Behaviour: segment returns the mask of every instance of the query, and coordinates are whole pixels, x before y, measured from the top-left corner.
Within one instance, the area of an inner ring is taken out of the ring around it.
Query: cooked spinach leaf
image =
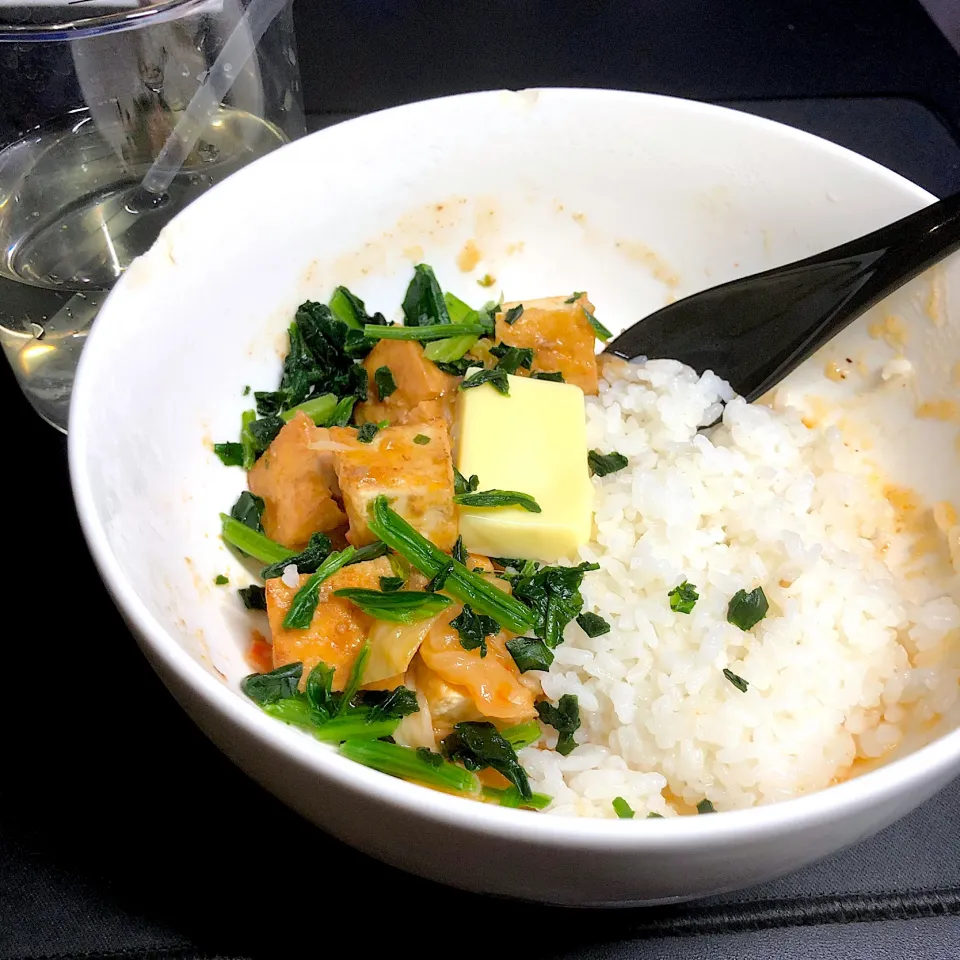
[[[581,726],[578,699],[576,695],[564,694],[558,701],[556,706],[545,700],[536,703],[536,708],[541,720],[554,728],[559,734],[556,750],[563,756],[568,755],[577,745],[572,734]]]
[[[221,586],[229,583],[229,579],[226,575],[219,574],[215,576],[214,581],[215,585]]]
[[[503,395],[509,395],[509,382],[505,371],[498,368],[492,369],[483,369],[466,377],[461,383],[459,389],[463,390],[478,387],[484,384],[488,383]]]
[[[465,478],[454,466],[454,487],[456,495],[461,495],[467,493],[471,493],[477,490],[479,485],[479,479],[477,475],[471,475],[470,479]]]
[[[331,297],[329,307],[334,316],[347,326],[359,330],[365,323],[369,321],[364,302],[344,286],[338,286]]]
[[[585,291],[575,291],[572,295],[563,302],[566,304],[573,304],[583,296],[585,295]]]
[[[356,550],[351,546],[347,546],[344,550],[330,554],[296,593],[282,623],[284,629],[305,629],[310,626],[319,601],[319,592],[322,583],[345,565],[353,556]]]
[[[357,433],[357,442],[366,444],[370,444],[380,429],[380,423],[368,422],[359,427]]]
[[[393,576],[387,577],[382,576],[379,578],[380,590],[385,593],[395,592],[403,587],[406,581],[403,577],[397,577]]]
[[[328,427],[348,425],[352,416],[354,407],[357,401],[357,397],[353,396],[349,396],[339,400],[332,414],[324,425]]]
[[[390,367],[385,365],[376,369],[374,376],[375,385],[377,390],[379,400],[384,401],[397,390],[397,385]]]
[[[376,619],[390,622],[408,624],[419,622],[439,613],[452,602],[448,597],[436,593],[417,591],[401,591],[385,593],[381,591],[359,588],[345,588],[335,591],[334,595],[348,599],[364,612]]]
[[[473,367],[483,367],[482,362],[472,358],[464,357],[458,360],[450,362],[434,361],[437,367],[446,373],[452,376],[464,377],[469,369]]]
[[[593,475],[603,477],[625,468],[628,464],[628,458],[617,452],[612,452],[608,454],[603,454],[595,450],[590,450],[587,456],[589,472]]]
[[[541,639],[533,637],[517,637],[506,641],[506,647],[522,674],[530,670],[548,670],[554,659],[554,654]]]
[[[265,500],[245,490],[240,495],[231,509],[231,517],[253,530],[262,533],[263,529],[261,521],[262,515],[265,508]]]
[[[244,449],[242,444],[237,442],[214,443],[214,452],[225,466],[242,466],[244,461]]]
[[[435,767],[440,767],[444,762],[442,755],[431,750],[425,747],[420,747],[416,749],[417,756],[424,762]]]
[[[387,555],[389,551],[389,547],[383,542],[378,540],[372,543],[356,549],[353,555],[346,565],[350,565],[375,559]]]
[[[425,264],[417,264],[414,269],[414,276],[407,289],[402,305],[406,326],[423,326],[441,324],[451,324],[449,312],[440,287],[432,268]]]
[[[460,614],[456,617],[450,620],[450,626],[456,630],[459,636],[461,645],[465,650],[470,651],[479,648],[481,659],[487,655],[487,637],[499,633],[500,625],[493,618],[483,614],[477,614],[472,608],[469,603],[465,603]]]
[[[504,320],[506,324],[511,326],[519,320],[523,313],[524,309],[522,304],[519,304],[511,308],[504,313]]]
[[[369,641],[365,641],[355,657],[349,674],[338,704],[337,714],[342,715],[351,704],[358,692],[362,682],[363,675],[370,653],[370,646]]]
[[[531,379],[543,380],[555,382],[564,383],[565,379],[561,371],[546,372],[539,371],[531,374]]]
[[[314,573],[331,552],[332,546],[330,539],[327,535],[321,532],[315,532],[310,538],[307,545],[301,553],[293,555],[278,562],[268,565],[261,571],[261,575],[264,580],[281,577],[286,566],[290,564],[295,564],[299,574]]]
[[[326,719],[336,715],[338,708],[339,694],[333,694],[332,686],[335,674],[335,670],[320,660],[313,668],[308,676],[306,686],[306,697],[311,706]]]
[[[422,434],[418,434],[413,437],[413,442],[418,445],[425,445],[430,443],[430,437],[426,435]]]
[[[419,705],[415,691],[401,685],[389,691],[360,691],[357,700],[364,706],[370,708],[368,722],[375,722],[385,719],[401,719],[406,716],[419,712]]]
[[[453,560],[447,560],[440,568],[427,584],[425,589],[430,593],[434,593],[442,589],[453,570]]]
[[[704,799],[697,804],[698,814],[702,814],[715,813],[716,811],[712,802],[708,799]]]
[[[238,593],[246,609],[265,611],[267,608],[265,590],[263,586],[253,584],[247,587],[238,589]]]
[[[521,492],[494,489],[486,491],[455,494],[454,500],[458,505],[479,508],[496,508],[514,506],[518,506],[530,513],[539,513],[543,511],[534,498]]]
[[[220,514],[222,525],[221,537],[225,543],[263,563],[275,563],[288,558],[294,555],[292,551],[227,514]]]
[[[241,683],[241,689],[248,697],[261,706],[276,702],[282,699],[293,697],[297,694],[298,687],[303,670],[302,662],[294,662],[265,673],[247,675]]]
[[[455,764],[442,761],[438,764],[417,749],[379,740],[348,740],[340,745],[340,753],[349,759],[387,774],[450,792],[479,796],[480,785],[476,775]]]
[[[485,721],[472,722],[462,722],[455,725],[453,731],[441,744],[443,754],[451,761],[462,764],[468,770],[474,771],[490,767],[505,776],[517,789],[524,800],[531,799],[532,793],[526,772],[521,765],[511,744],[500,734],[492,723]]]
[[[256,406],[256,410],[259,417],[265,417],[278,416],[284,407],[284,394],[279,391],[268,392],[262,391],[256,391],[254,395]]]
[[[463,544],[463,537],[459,535],[452,551],[452,556],[454,560],[465,565],[466,565],[468,558],[468,554]]]
[[[576,617],[577,623],[589,637],[593,638],[607,634],[611,628],[610,624],[602,617],[591,612],[584,612]]]
[[[501,370],[510,375],[516,374],[518,369],[523,368],[528,370],[531,368],[535,352],[530,348],[524,348],[506,345],[501,343],[496,345],[489,350],[491,354],[499,359],[495,369]]]
[[[241,420],[240,440],[242,451],[242,466],[244,470],[248,471],[252,469],[255,464],[257,457],[256,445],[254,440],[249,431],[249,426],[256,418],[256,414],[255,410],[247,410],[242,413]]]
[[[256,454],[259,455],[266,451],[269,446],[283,427],[285,422],[279,417],[275,416],[271,416],[251,421],[247,427],[249,434],[253,441]]]
[[[758,587],[748,593],[742,589],[737,592],[729,602],[727,616],[727,621],[745,631],[750,629],[766,616],[769,608],[768,602],[762,587]]]
[[[568,623],[581,613],[584,600],[579,591],[585,573],[600,568],[596,563],[582,563],[576,567],[546,566],[532,573],[523,572],[520,576],[511,579],[514,597],[529,605],[535,616],[534,633],[552,649],[562,642],[564,629]]]

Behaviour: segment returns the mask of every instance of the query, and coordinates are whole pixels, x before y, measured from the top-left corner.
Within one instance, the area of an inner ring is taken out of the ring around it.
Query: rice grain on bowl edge
[[[957,697],[958,670],[938,664],[951,632],[960,626],[960,610],[950,593],[952,569],[935,578],[897,578],[895,560],[910,551],[910,533],[897,530],[894,512],[864,457],[846,445],[838,429],[805,427],[799,411],[747,404],[715,375],[699,375],[676,361],[605,362],[598,397],[587,399],[588,446],[628,456],[628,468],[595,479],[595,536],[579,556],[602,567],[583,581],[584,606],[609,620],[612,630],[592,640],[572,622],[549,673],[540,674],[545,696],[578,695],[582,719],[577,748],[568,756],[530,747],[520,753],[534,788],[555,798],[548,813],[613,817],[612,800],[622,796],[638,815],[694,813],[698,802],[708,798],[719,811],[767,803],[824,788],[850,774],[856,760],[882,757],[901,741],[907,716],[915,709],[941,714]],[[726,621],[729,600],[737,591],[762,586],[770,605],[766,617],[748,632]],[[689,616],[671,610],[667,593],[685,580],[695,585],[700,596]],[[703,434],[697,430],[723,411],[722,425]],[[724,674],[724,668],[747,683],[745,693]]]

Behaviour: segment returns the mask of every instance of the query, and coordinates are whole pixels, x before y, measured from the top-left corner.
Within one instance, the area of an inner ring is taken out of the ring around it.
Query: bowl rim
[[[206,670],[176,642],[138,596],[109,545],[106,530],[96,510],[92,479],[86,468],[89,451],[95,447],[97,432],[90,427],[89,409],[96,392],[101,341],[107,342],[112,326],[124,312],[115,308],[125,286],[122,280],[111,293],[89,337],[78,369],[69,417],[68,460],[73,494],[83,532],[101,577],[149,660],[157,659],[193,693],[246,733],[282,756],[343,787],[363,794],[367,800],[389,804],[414,817],[424,817],[461,829],[552,846],[648,850],[695,846],[729,846],[741,839],[765,837],[811,825],[870,806],[944,772],[960,758],[960,729],[953,730],[907,755],[840,783],[794,798],[705,817],[668,817],[659,820],[544,816],[445,794],[380,773],[341,756],[335,749],[314,740],[306,734],[274,720]],[[600,99],[621,98],[626,109],[652,102],[661,108],[709,117],[722,117],[729,125],[792,141],[812,154],[833,155],[878,181],[916,199],[919,208],[936,199],[933,195],[881,165],[832,142],[781,123],[725,107],[661,95],[609,89],[545,87],[513,92],[519,95],[568,100],[582,107]],[[431,99],[378,111],[320,130],[249,165],[185,209],[173,222],[202,215],[208,194],[243,188],[246,179],[300,151],[308,151],[360,125],[378,124],[380,116],[430,110],[434,104],[456,102],[467,110],[512,91],[491,90]]]

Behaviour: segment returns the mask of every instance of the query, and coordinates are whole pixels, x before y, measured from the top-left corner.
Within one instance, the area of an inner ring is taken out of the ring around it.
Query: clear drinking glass
[[[293,30],[292,0],[46,0],[26,3],[0,0],[0,341],[24,393],[40,416],[64,432],[74,373],[84,340],[108,291],[133,258],[147,250],[165,224],[197,196],[239,168],[305,132]]]

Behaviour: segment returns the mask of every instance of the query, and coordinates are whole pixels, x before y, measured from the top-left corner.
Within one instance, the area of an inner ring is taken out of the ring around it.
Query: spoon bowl
[[[708,289],[664,307],[622,332],[604,351],[627,360],[674,358],[702,373],[709,369],[730,383],[735,392],[752,402],[767,392],[827,342],[877,302],[960,247],[960,194],[954,194],[876,231],[813,256]]]

